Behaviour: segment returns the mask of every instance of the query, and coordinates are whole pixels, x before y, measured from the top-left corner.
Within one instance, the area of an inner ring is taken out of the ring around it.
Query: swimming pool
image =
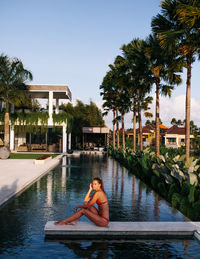
[[[98,176],[103,179],[105,188],[109,201],[111,221],[184,221],[185,217],[157,195],[143,183],[131,174],[117,162],[106,156],[94,156],[84,155],[76,158],[68,158],[64,157],[60,165],[38,181],[23,193],[4,207],[0,212],[0,258],[101,258],[186,258],[184,257],[198,258],[200,251],[200,244],[194,240],[162,240],[122,241],[98,241],[93,242],[75,241],[71,242],[66,240],[53,241],[45,240],[44,231],[44,226],[47,221],[61,219],[71,215],[73,208],[78,204],[82,204],[84,196],[87,191],[92,178]],[[85,216],[80,219],[86,221]]]

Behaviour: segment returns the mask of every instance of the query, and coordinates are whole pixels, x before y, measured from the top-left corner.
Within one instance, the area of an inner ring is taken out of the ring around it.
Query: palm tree
[[[167,95],[171,98],[171,92],[173,89],[175,84],[181,84],[181,77],[177,73],[182,71],[180,61],[181,60],[177,59],[160,46],[160,42],[156,35],[150,35],[146,41],[146,55],[149,60],[149,65],[152,72],[152,83],[155,83],[156,87],[156,108],[155,113],[156,129],[155,133],[156,137],[156,152],[157,158],[160,154],[160,120],[159,115],[160,107],[160,93],[166,96]]]
[[[104,97],[103,98],[104,102],[103,107],[104,111],[103,116],[107,115],[110,110],[113,112],[113,122],[112,120],[113,126],[113,147],[115,150],[115,132],[116,114],[116,95],[115,86],[114,75],[113,71],[108,71],[106,75],[103,80],[102,85],[101,83],[100,89],[103,91],[99,94]]]
[[[127,72],[127,60],[121,56],[118,55],[115,59],[114,63],[115,67],[116,75],[117,79],[116,83],[118,93],[117,104],[118,109],[121,115],[122,135],[122,148],[125,149],[125,125],[124,118],[125,114],[129,111],[131,104],[131,102],[128,89],[129,78]]]
[[[177,13],[181,5],[185,4],[196,7],[200,7],[200,2],[191,0],[163,0],[161,3],[161,13],[154,17],[152,21],[152,26],[153,32],[157,34],[159,38],[161,47],[168,49],[169,54],[172,50],[177,52],[177,56],[183,58],[186,63],[187,74],[186,91],[186,160],[190,159],[189,158],[190,152],[190,121],[191,85],[191,72],[192,64],[195,59],[195,55],[199,47],[198,44],[199,40],[197,36],[198,35],[196,26],[191,27],[186,23],[182,23]]]
[[[188,4],[180,4],[178,7],[177,12],[179,19],[181,23],[185,23],[189,26],[191,27],[196,26],[197,23],[199,23],[200,17],[200,8],[198,3],[196,2],[198,1],[193,1],[193,3],[192,5],[187,3]],[[199,27],[198,25],[198,29],[200,29]]]
[[[8,147],[9,147],[9,105],[12,104],[16,106],[19,106],[23,104],[30,104],[30,99],[28,95],[28,88],[26,84],[27,80],[32,80],[32,76],[31,72],[25,69],[22,62],[18,59],[16,58],[12,58],[12,59],[5,55],[1,54],[0,59],[0,97],[5,103],[5,107],[6,107],[5,111],[4,128],[4,145]]]
[[[134,107],[137,107],[138,117],[139,128],[140,150],[143,150],[142,128],[142,124],[141,109],[142,100],[146,94],[146,93],[150,91],[151,87],[150,73],[148,65],[148,61],[145,54],[144,49],[144,41],[137,38],[133,40],[127,45],[123,45],[122,48],[123,54],[127,60],[127,65],[128,67],[127,72],[129,75],[129,79],[130,83],[129,92],[130,97],[132,100],[132,107],[134,115],[133,116],[134,120],[133,133],[134,131],[133,140],[133,150],[135,150],[135,142],[136,132],[135,128],[136,118],[136,108]]]

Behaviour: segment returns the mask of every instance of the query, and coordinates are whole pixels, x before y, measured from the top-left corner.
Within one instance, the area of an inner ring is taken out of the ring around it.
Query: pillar
[[[58,114],[59,112],[59,100],[60,99],[56,98],[56,108],[55,113]]]
[[[69,133],[68,136],[68,149],[71,150],[71,133]]]
[[[49,91],[49,104],[48,102],[49,108],[49,117],[52,117],[53,111],[53,91]]]
[[[176,140],[177,148],[179,146],[178,137],[177,135]]]
[[[67,125],[63,126],[63,130],[62,134],[63,132],[62,137],[63,137],[62,140],[63,140],[62,143],[62,152],[65,153],[67,152],[67,135],[66,130],[66,126]]]
[[[14,149],[14,141],[15,135],[14,130],[14,126],[11,125],[10,128],[10,150],[13,151]]]

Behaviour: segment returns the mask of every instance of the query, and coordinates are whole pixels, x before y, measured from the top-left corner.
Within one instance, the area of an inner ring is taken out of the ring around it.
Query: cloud
[[[177,119],[184,120],[185,118],[185,95],[180,95],[175,97],[171,98],[160,96],[160,117],[164,125],[169,126],[171,126],[170,122],[173,117]],[[200,102],[194,98],[191,98],[191,120],[193,120],[198,127],[200,123],[200,118],[199,114],[200,108]],[[125,115],[125,128],[131,128],[132,126],[132,118],[133,116],[131,112]],[[110,111],[109,113],[104,119],[107,125],[111,128],[112,128],[112,114]],[[149,111],[153,113],[153,119],[155,118],[154,113],[155,115],[155,95],[153,96],[154,100]],[[96,102],[96,103],[99,108],[102,109],[103,100],[100,100]],[[146,119],[142,115],[143,124],[145,123]]]

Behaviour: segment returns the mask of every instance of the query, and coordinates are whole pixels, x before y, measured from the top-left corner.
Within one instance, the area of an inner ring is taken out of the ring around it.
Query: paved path
[[[46,173],[57,165],[62,157],[62,155],[60,155],[50,160],[43,165],[35,165],[34,163],[34,159],[14,159],[0,160],[0,206],[4,205],[9,199],[13,197],[17,194],[24,190],[32,184],[38,179]]]
[[[109,239],[136,239],[159,238],[183,238],[188,237],[192,238],[195,232],[197,235],[200,230],[200,222],[110,222],[107,227],[97,227],[94,223],[88,222],[78,222],[76,226],[67,225],[63,226],[54,225],[54,221],[49,221],[45,226],[45,235],[50,238],[55,238],[84,239],[100,239],[104,238]]]

